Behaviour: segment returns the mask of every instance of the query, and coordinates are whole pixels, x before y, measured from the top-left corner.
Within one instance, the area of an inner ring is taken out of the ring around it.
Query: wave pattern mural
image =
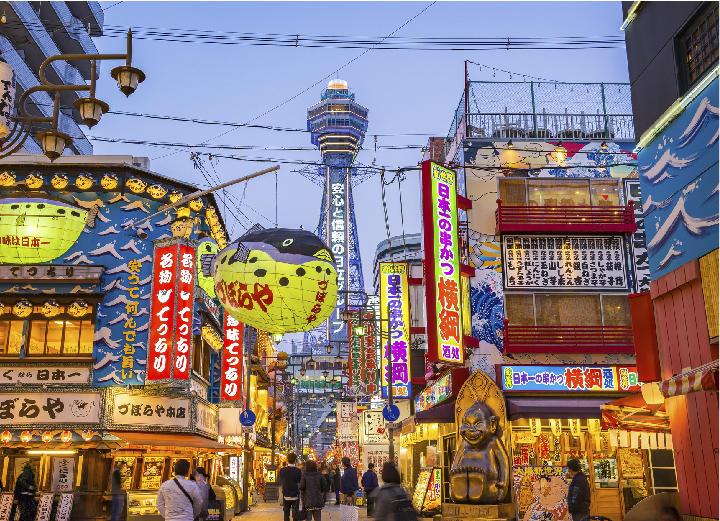
[[[717,248],[719,239],[718,228],[720,217],[718,210],[718,80],[716,79],[674,122],[638,155],[639,169],[652,278],[656,279]]]

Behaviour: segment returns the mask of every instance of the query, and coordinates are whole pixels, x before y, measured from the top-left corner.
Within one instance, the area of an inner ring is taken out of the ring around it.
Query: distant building
[[[669,416],[669,428],[672,433],[673,451],[649,451],[649,467],[660,467],[675,458],[677,483],[654,471],[653,492],[677,488],[685,520],[716,520],[720,515],[717,453],[719,445],[717,377],[718,363],[718,185],[720,176],[718,162],[718,2],[623,2],[624,25],[632,97],[642,203],[649,257],[649,290],[631,296],[632,319],[640,377],[643,382],[658,382],[663,395],[656,397],[651,407],[663,406]],[[658,383],[648,383],[647,388],[657,394]]]
[[[3,59],[15,70],[17,77],[16,102],[25,90],[41,84],[37,77],[40,66],[45,59],[58,54],[94,54],[99,53],[91,37],[103,35],[104,13],[99,3],[94,1],[86,2],[29,2],[5,2],[3,16],[7,18],[0,26],[0,49]],[[59,121],[59,130],[73,137],[73,143],[66,149],[68,154],[88,155],[93,153],[93,148],[80,127],[81,120],[77,111],[71,108],[74,100],[80,97],[86,97],[86,92],[63,91],[61,97],[61,113]],[[86,60],[73,62],[57,61],[47,68],[46,77],[52,83],[62,85],[79,85],[89,83],[91,62]],[[47,92],[38,92],[31,95],[25,106],[32,116],[51,117],[53,110],[53,100]],[[42,154],[41,145],[31,135],[25,142],[24,147],[28,153]],[[101,64],[97,63],[97,74],[101,72]]]

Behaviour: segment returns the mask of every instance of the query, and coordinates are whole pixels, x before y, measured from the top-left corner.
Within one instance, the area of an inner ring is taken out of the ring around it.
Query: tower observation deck
[[[354,94],[349,89],[346,81],[339,79],[330,80],[327,88],[322,91],[320,102],[307,109],[307,128],[311,133],[311,142],[321,150],[322,165],[305,168],[299,172],[323,188],[323,196],[317,233],[328,245],[333,252],[337,263],[339,292],[336,310],[326,323],[306,333],[303,341],[316,352],[324,353],[328,344],[332,345],[335,349],[339,346],[343,355],[348,353],[348,338],[346,325],[341,319],[340,313],[345,309],[346,299],[350,307],[364,303],[357,293],[342,293],[348,291],[355,292],[364,291],[364,286],[352,192],[352,188],[371,175],[372,170],[354,163],[356,156],[362,145],[368,123],[368,109],[357,103]]]

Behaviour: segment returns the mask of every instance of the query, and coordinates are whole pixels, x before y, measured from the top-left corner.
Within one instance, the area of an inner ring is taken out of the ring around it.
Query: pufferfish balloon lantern
[[[251,230],[225,248],[213,259],[210,268],[215,284],[216,296],[231,316],[244,323],[261,330],[273,333],[286,333],[310,330],[325,321],[333,312],[337,297],[337,271],[333,254],[319,237],[308,231],[278,228],[266,230]]]

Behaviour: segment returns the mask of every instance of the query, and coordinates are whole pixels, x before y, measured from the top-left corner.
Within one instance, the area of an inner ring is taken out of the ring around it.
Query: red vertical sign
[[[171,377],[172,353],[175,328],[176,273],[178,245],[156,248],[153,261],[154,272],[153,277],[152,312],[148,344],[147,381],[168,379]]]
[[[189,380],[190,348],[192,340],[192,329],[193,307],[195,252],[194,248],[186,245],[179,245],[179,270],[177,286],[177,315],[176,324],[177,334],[175,340],[175,358],[173,370],[174,379]]]
[[[236,401],[242,400],[243,394],[242,377],[243,373],[242,368],[243,363],[242,356],[242,338],[243,324],[234,318],[225,309],[224,318],[224,344],[222,358],[221,391],[221,400]]]

